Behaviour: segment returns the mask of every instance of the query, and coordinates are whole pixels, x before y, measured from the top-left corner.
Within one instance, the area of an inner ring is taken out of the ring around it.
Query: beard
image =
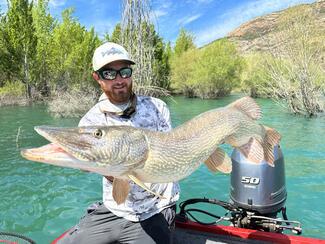
[[[127,103],[129,100],[131,96],[132,92],[132,82],[129,83],[121,85],[115,85],[113,86],[109,89],[105,89],[104,92],[109,99],[112,103],[120,104]]]

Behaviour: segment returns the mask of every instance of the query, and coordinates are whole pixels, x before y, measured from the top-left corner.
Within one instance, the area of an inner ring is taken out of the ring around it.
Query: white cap
[[[112,42],[106,42],[97,48],[94,53],[92,61],[93,65],[93,70],[96,71],[98,70],[107,64],[115,61],[122,60],[130,62],[131,64],[135,64],[135,62],[129,58],[129,54],[128,53],[122,46]]]

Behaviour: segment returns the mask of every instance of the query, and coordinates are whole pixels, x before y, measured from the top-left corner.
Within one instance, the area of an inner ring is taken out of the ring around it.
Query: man
[[[153,184],[149,185],[151,190],[163,196],[163,198],[157,197],[130,181],[130,191],[125,202],[117,205],[112,196],[112,185],[113,177],[103,177],[103,202],[93,204],[87,210],[87,214],[80,220],[79,224],[72,228],[59,243],[88,243],[92,244],[99,243],[169,243],[171,230],[174,222],[175,212],[175,204],[179,197],[179,183]],[[171,129],[170,114],[166,104],[157,98],[137,96],[132,92],[132,69],[131,65],[135,64],[130,58],[126,50],[118,44],[107,42],[97,48],[93,56],[93,77],[98,83],[104,92],[95,106],[89,110],[81,120],[78,126],[103,125],[126,125],[158,131],[167,131]]]

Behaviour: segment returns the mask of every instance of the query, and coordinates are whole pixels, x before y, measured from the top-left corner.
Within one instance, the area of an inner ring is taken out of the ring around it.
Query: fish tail
[[[260,107],[256,102],[255,100],[250,97],[247,96],[240,99],[239,99],[232,103],[228,105],[228,107],[232,107],[237,109],[239,110],[254,120],[260,119],[262,116],[262,112]]]
[[[281,137],[281,136],[275,129],[264,126],[266,133],[264,140],[263,146],[264,152],[264,158],[267,163],[271,166],[274,167],[274,146],[278,145],[280,141]]]

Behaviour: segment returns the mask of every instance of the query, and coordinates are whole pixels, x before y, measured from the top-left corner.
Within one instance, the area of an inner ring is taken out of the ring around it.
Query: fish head
[[[131,170],[142,165],[147,157],[148,147],[145,135],[141,131],[129,126],[93,126],[69,128],[42,126],[38,126],[34,129],[41,135],[51,142],[52,146],[36,149],[29,149],[22,151],[22,155],[27,159],[42,162],[68,167],[77,168],[95,172],[95,170],[86,169],[81,165],[87,165],[93,167],[105,167],[107,171],[105,175],[117,175]]]

